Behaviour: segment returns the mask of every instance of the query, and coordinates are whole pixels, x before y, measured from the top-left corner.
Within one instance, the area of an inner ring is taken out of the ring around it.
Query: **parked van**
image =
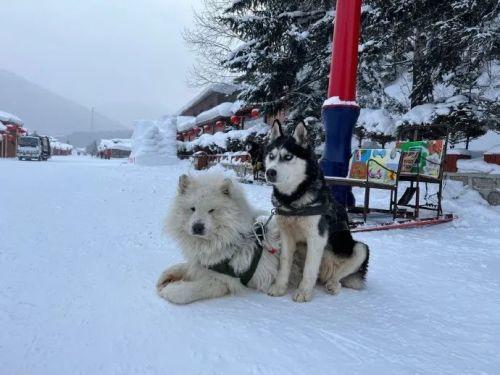
[[[50,145],[49,138],[42,136],[33,135],[31,136],[22,136],[18,138],[17,155],[19,160],[47,160],[51,155]]]

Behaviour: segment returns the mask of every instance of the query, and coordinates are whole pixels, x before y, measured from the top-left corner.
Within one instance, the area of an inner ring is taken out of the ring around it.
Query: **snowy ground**
[[[289,296],[275,299],[251,290],[240,296],[200,302],[186,306],[173,306],[155,296],[154,284],[159,273],[167,266],[181,260],[180,252],[169,238],[161,235],[161,223],[175,190],[178,175],[189,168],[186,163],[170,167],[140,167],[112,161],[60,156],[47,162],[20,162],[16,160],[0,160],[0,374],[7,374],[306,374],[389,374],[460,374],[498,373],[500,338],[500,208],[489,208],[473,191],[461,191],[457,185],[447,185],[447,196],[460,195],[459,199],[447,199],[446,208],[461,216],[455,223],[426,228],[357,234],[371,246],[372,254],[367,290],[359,292],[343,289],[340,295],[332,297],[318,287],[314,300],[307,304],[295,304]],[[269,187],[245,185],[254,205],[269,208]]]

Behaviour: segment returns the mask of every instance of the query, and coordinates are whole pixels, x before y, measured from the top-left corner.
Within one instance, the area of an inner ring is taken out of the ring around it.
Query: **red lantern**
[[[204,128],[204,133],[211,134],[212,132],[212,126],[208,124],[209,125],[205,125]]]
[[[230,119],[232,124],[234,125],[238,125],[240,120],[239,116],[233,115]]]
[[[251,112],[251,116],[252,118],[256,118],[259,117],[260,111],[258,108],[253,108]]]
[[[216,128],[218,129],[222,129],[224,126],[224,122],[220,120],[216,122]]]

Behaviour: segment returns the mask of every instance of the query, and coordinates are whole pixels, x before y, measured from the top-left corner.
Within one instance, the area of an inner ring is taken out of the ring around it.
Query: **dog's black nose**
[[[193,224],[192,228],[193,234],[198,235],[203,235],[205,230],[205,227],[203,223],[202,223],[196,222],[198,223]]]
[[[274,169],[270,169],[266,170],[266,177],[268,181],[272,182],[276,181],[277,171]]]

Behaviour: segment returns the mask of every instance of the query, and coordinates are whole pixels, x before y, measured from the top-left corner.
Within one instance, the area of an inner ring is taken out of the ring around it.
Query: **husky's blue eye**
[[[195,212],[195,207],[192,207],[190,208],[192,212]]]
[[[293,155],[289,154],[286,155],[282,158],[286,161],[289,161],[293,159]]]
[[[269,158],[270,160],[274,160],[275,159],[275,155],[273,154],[269,154]]]

